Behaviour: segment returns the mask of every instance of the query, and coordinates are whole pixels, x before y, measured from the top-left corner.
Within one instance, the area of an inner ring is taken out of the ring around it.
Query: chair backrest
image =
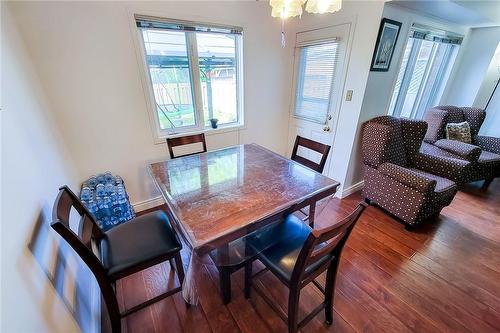
[[[370,120],[363,125],[362,134],[362,146],[363,162],[375,168],[382,163],[388,162],[405,167],[407,164],[407,160],[402,131],[401,119],[393,116],[380,116]]]
[[[437,106],[426,111],[423,119],[430,125],[425,136],[425,141],[432,143],[438,140],[445,138],[446,136],[445,128],[448,123],[458,123],[466,121],[470,124],[471,135],[473,138],[478,134],[481,126],[485,119],[486,113],[483,109],[471,107],[460,107],[449,105],[444,106]]]
[[[75,251],[88,266],[95,275],[104,274],[104,268],[100,260],[94,253],[92,247],[93,242],[103,238],[104,234],[97,224],[91,214],[74,193],[66,186],[61,186],[53,207],[53,219],[51,226]],[[70,216],[73,207],[80,217],[78,228],[78,234],[73,231],[70,226]]]
[[[408,162],[411,164],[414,157],[420,150],[423,140],[427,131],[428,125],[425,121],[421,120],[417,120],[404,118],[401,118],[402,131],[403,137],[403,141]]]
[[[207,151],[207,150],[204,132],[199,134],[192,135],[186,136],[173,138],[169,138],[165,141],[167,141],[170,157],[172,159],[178,157],[191,155]],[[202,150],[194,153],[184,154],[175,156],[173,150],[174,147],[186,145],[195,143],[202,143]]]
[[[340,258],[343,247],[355,225],[362,213],[367,206],[365,202],[360,202],[354,211],[340,222],[332,226],[319,230],[313,229],[301,249],[292,273],[292,281],[301,281],[314,272],[306,272],[306,268],[321,260],[327,256],[331,256],[331,258]],[[330,264],[330,259],[317,267],[315,271],[321,270],[322,271]]]
[[[464,118],[469,124],[472,138],[476,137],[477,136],[484,121],[486,116],[486,112],[484,109],[472,107],[462,107],[463,114]]]
[[[291,156],[291,159],[322,174],[324,169],[331,146],[329,146],[297,135]],[[298,147],[300,146],[305,147],[321,154],[321,158],[319,163],[314,162],[299,155],[297,155]]]
[[[81,202],[75,194],[70,190],[68,186],[62,186],[54,203],[53,210],[53,221],[50,226],[72,247],[93,273],[100,287],[109,315],[114,318],[119,318],[119,308],[115,293],[100,259],[95,255],[92,248],[93,244],[105,236],[88,210]],[[80,217],[77,235],[70,227],[70,216],[73,207]]]
[[[423,119],[427,122],[428,128],[424,138],[424,142],[433,143],[445,137],[445,129],[446,119],[449,111],[437,107],[433,108],[427,110],[425,114]]]
[[[447,112],[445,122],[448,123],[457,123],[465,121],[464,115],[463,114],[463,110],[459,107],[451,105],[445,105],[443,106],[437,106],[434,108],[441,110],[442,110]]]

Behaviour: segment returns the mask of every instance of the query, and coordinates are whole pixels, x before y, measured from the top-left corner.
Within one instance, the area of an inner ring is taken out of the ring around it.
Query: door
[[[346,53],[350,24],[343,24],[336,26],[297,33],[294,60],[293,93],[290,114],[288,144],[288,155],[291,153],[297,135],[332,146],[334,141],[336,122],[341,101]],[[319,162],[320,154],[305,148],[299,147],[298,154],[315,162]],[[329,166],[333,151],[331,150],[323,173],[328,174]]]

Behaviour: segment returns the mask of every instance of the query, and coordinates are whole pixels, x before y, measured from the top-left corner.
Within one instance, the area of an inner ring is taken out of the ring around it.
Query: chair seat
[[[271,228],[256,235],[249,243],[260,253],[256,256],[262,263],[285,282],[291,282],[292,273],[301,250],[312,229],[300,219],[294,215],[289,215],[284,221]],[[305,274],[311,273],[323,264],[334,257],[330,255],[325,255],[324,257],[305,268]],[[266,248],[264,244],[274,244]],[[265,248],[263,251],[259,250]]]
[[[123,274],[130,274],[135,270],[140,270],[161,262],[173,256],[176,252],[180,251],[182,247],[170,223],[166,214],[162,211],[155,211],[136,218],[126,223],[120,225],[106,232],[104,238],[100,241],[101,260],[104,267],[109,275],[114,278],[118,278]]]
[[[488,151],[482,150],[482,151],[478,159],[479,163],[496,163],[500,162],[500,155]]]
[[[422,171],[421,170],[412,168],[411,170],[429,179],[437,181],[436,182],[436,186],[434,190],[434,192],[438,193],[442,193],[450,190],[454,190],[456,186],[455,182],[446,178],[441,177],[433,174]]]

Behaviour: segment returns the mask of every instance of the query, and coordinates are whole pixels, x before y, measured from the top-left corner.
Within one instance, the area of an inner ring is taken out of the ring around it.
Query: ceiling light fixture
[[[305,3],[305,9],[307,12],[315,14],[332,13],[340,10],[342,6],[342,0],[270,0],[270,6],[272,7],[271,16],[274,17],[280,18],[282,22],[281,41],[282,47],[285,47],[285,41],[284,24],[286,19],[292,17],[301,16],[303,12],[303,8]]]

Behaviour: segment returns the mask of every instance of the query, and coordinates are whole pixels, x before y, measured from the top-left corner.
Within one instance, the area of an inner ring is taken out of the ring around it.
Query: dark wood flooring
[[[301,331],[308,332],[500,332],[500,181],[496,180],[486,192],[480,189],[480,184],[467,185],[459,192],[451,205],[436,219],[409,233],[401,224],[376,207],[369,207],[358,223],[343,252],[334,301],[335,313],[333,326],[325,326],[323,312]],[[286,332],[286,325],[254,291],[249,301],[243,297],[243,271],[233,274],[233,298],[231,303],[224,307],[219,294],[217,269],[211,265],[205,265],[199,287],[200,304],[186,309],[180,293],[123,319],[122,324],[126,332]],[[167,262],[125,279],[117,286],[121,306],[130,307],[163,291],[168,287],[178,283],[172,274]],[[330,225],[349,213],[361,198],[357,192],[344,200],[332,199],[318,208],[316,222],[318,226]],[[287,291],[270,272],[258,281],[286,310]],[[321,302],[321,296],[315,288],[309,286],[303,290],[300,301],[302,316]],[[184,265],[188,263],[188,253],[183,253]]]

